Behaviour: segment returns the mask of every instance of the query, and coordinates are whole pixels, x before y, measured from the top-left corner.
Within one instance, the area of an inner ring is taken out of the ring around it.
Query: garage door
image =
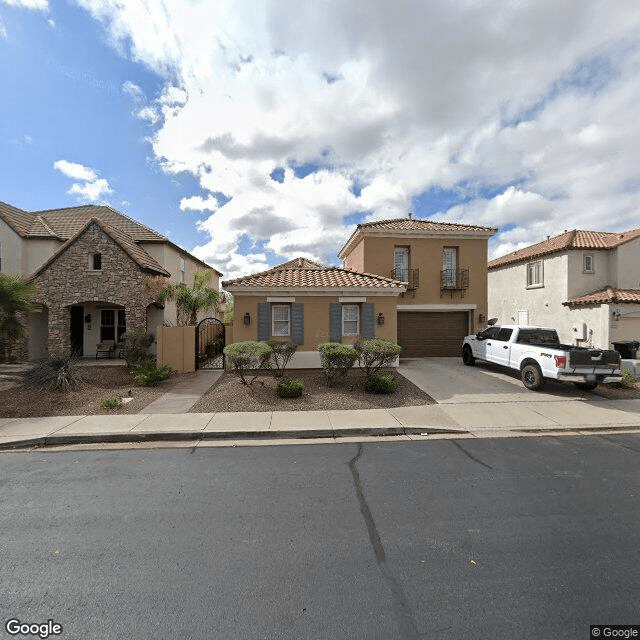
[[[399,357],[438,357],[461,356],[461,347],[464,336],[468,334],[468,312],[398,312],[398,343],[404,348]]]

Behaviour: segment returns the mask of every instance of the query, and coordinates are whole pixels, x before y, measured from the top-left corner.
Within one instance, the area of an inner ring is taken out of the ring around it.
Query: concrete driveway
[[[526,389],[520,380],[517,372],[492,364],[478,361],[474,367],[463,366],[461,358],[449,358],[418,358],[401,360],[399,372],[427,393],[440,404],[500,403],[513,402],[551,402],[586,399],[596,402],[604,399],[591,393],[578,390],[573,384],[548,381],[543,390],[536,392]]]

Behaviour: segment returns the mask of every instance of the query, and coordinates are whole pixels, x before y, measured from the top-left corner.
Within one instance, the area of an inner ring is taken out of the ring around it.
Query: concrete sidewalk
[[[590,433],[602,431],[640,431],[640,400],[614,400],[596,403],[578,400],[569,402],[561,400],[549,402],[462,403],[354,411],[247,412],[241,413],[168,413],[76,416],[64,416],[45,418],[0,418],[0,449],[34,446],[109,443],[138,443],[164,441],[211,442],[215,441],[238,442],[265,440],[312,439],[326,441],[385,437],[397,439],[515,437],[550,434]]]

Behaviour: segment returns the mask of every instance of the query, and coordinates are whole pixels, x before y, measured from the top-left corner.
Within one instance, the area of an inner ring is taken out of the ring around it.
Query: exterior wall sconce
[[[92,317],[91,319],[91,314],[86,314],[84,318],[85,323],[89,324],[90,322],[91,324]]]
[[[615,309],[617,310],[614,310],[612,315],[614,320],[619,321],[620,319],[621,313],[619,309]]]
[[[251,323],[251,317],[249,312],[247,312],[244,314],[243,321],[245,325],[250,325]]]
[[[385,321],[385,319],[383,313],[379,313],[377,319],[377,321],[379,325],[383,325]]]
[[[479,323],[483,323],[486,322],[486,317],[484,314],[480,313],[478,317],[478,321]]]

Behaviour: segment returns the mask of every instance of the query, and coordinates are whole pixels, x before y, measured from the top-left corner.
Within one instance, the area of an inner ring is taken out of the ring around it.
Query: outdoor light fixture
[[[384,324],[385,320],[383,313],[379,313],[378,316],[377,320],[379,325],[380,325]]]
[[[484,323],[486,321],[486,317],[483,313],[479,314],[478,320],[480,323]]]
[[[619,321],[620,319],[621,313],[619,309],[617,309],[613,311],[613,316],[614,320]]]
[[[250,325],[251,323],[251,317],[249,312],[245,312],[243,320],[245,325]]]
[[[85,323],[91,323],[91,314],[86,314],[84,318]]]

